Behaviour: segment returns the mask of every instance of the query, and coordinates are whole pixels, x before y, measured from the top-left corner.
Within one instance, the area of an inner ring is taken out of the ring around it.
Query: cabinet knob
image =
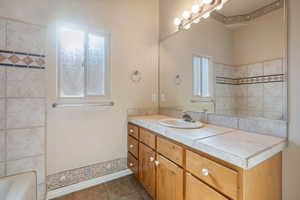
[[[133,163],[130,163],[129,166],[132,167],[133,167]]]
[[[155,159],[152,157],[149,158],[150,162],[153,162]]]
[[[209,170],[205,168],[202,169],[202,173],[204,176],[208,176],[209,174]]]
[[[154,162],[156,166],[159,166],[160,162],[159,164],[159,161],[156,161]]]
[[[130,133],[133,133],[135,131],[132,129],[130,129]]]
[[[129,147],[132,148],[135,146],[131,144]]]

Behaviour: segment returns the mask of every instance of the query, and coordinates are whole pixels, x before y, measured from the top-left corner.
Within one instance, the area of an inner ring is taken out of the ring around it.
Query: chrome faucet
[[[193,122],[193,120],[191,116],[185,112],[183,112],[183,116],[182,117],[184,121],[189,122]]]

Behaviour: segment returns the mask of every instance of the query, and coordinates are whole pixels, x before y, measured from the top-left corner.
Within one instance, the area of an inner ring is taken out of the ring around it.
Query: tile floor
[[[152,199],[146,192],[143,188],[141,184],[131,175],[102,184],[83,190],[61,197],[54,199],[55,200],[152,200]]]

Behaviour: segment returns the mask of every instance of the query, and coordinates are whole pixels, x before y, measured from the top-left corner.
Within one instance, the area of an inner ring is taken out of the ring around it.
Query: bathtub
[[[32,172],[27,172],[29,173],[24,173],[16,175],[0,178],[0,200],[36,200],[36,173]]]

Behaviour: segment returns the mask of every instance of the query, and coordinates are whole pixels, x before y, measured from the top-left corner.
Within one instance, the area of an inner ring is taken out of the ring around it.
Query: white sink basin
[[[169,127],[183,129],[193,129],[202,128],[204,125],[200,122],[187,122],[181,119],[162,119],[164,120],[160,120],[159,123],[164,126]]]

